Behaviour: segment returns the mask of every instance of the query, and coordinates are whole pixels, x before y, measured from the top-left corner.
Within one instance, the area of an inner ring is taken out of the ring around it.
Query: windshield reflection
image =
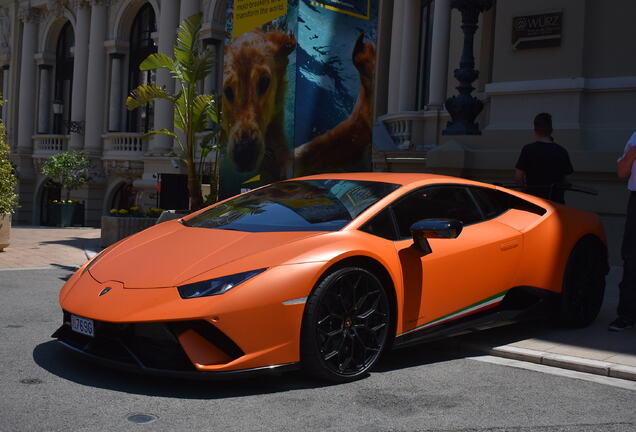
[[[286,231],[333,231],[341,229],[372,204],[400,186],[395,184],[344,180],[307,180],[303,181],[291,181],[276,183],[260,189],[240,195],[222,204],[217,205],[198,215],[184,221],[185,225],[193,227],[210,228],[257,232]]]

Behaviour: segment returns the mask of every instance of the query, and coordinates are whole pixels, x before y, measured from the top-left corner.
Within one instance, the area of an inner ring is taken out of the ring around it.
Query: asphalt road
[[[69,273],[67,268],[51,270],[0,271],[0,431],[284,431],[324,430],[335,431],[552,431],[583,432],[636,430],[636,391],[600,383],[479,361],[469,353],[452,352],[440,344],[429,344],[390,353],[370,376],[355,383],[325,386],[298,373],[219,382],[180,381],[171,379],[151,378],[104,369],[78,358],[49,338],[60,324],[61,314],[57,304],[57,292]]]

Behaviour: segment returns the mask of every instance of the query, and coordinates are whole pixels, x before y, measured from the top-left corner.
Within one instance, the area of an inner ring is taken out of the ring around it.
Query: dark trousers
[[[628,204],[626,221],[621,252],[624,264],[623,271],[623,278],[619,285],[619,303],[617,312],[619,316],[629,320],[636,321],[636,192],[631,192]]]

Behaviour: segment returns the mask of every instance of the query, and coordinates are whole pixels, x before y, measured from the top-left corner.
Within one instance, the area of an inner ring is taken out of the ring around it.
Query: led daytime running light
[[[240,284],[263,272],[266,268],[254,270],[227,276],[180,286],[178,288],[180,296],[185,299],[195,298],[211,296],[223,294]]]

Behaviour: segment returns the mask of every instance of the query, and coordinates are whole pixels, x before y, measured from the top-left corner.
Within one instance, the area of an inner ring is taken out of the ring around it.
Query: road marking
[[[467,357],[467,360],[471,360],[494,364],[529,370],[559,376],[593,382],[600,384],[636,391],[636,382],[622,379],[592,374],[569,370],[533,363],[525,362],[517,360],[498,357],[487,355],[482,356]]]

